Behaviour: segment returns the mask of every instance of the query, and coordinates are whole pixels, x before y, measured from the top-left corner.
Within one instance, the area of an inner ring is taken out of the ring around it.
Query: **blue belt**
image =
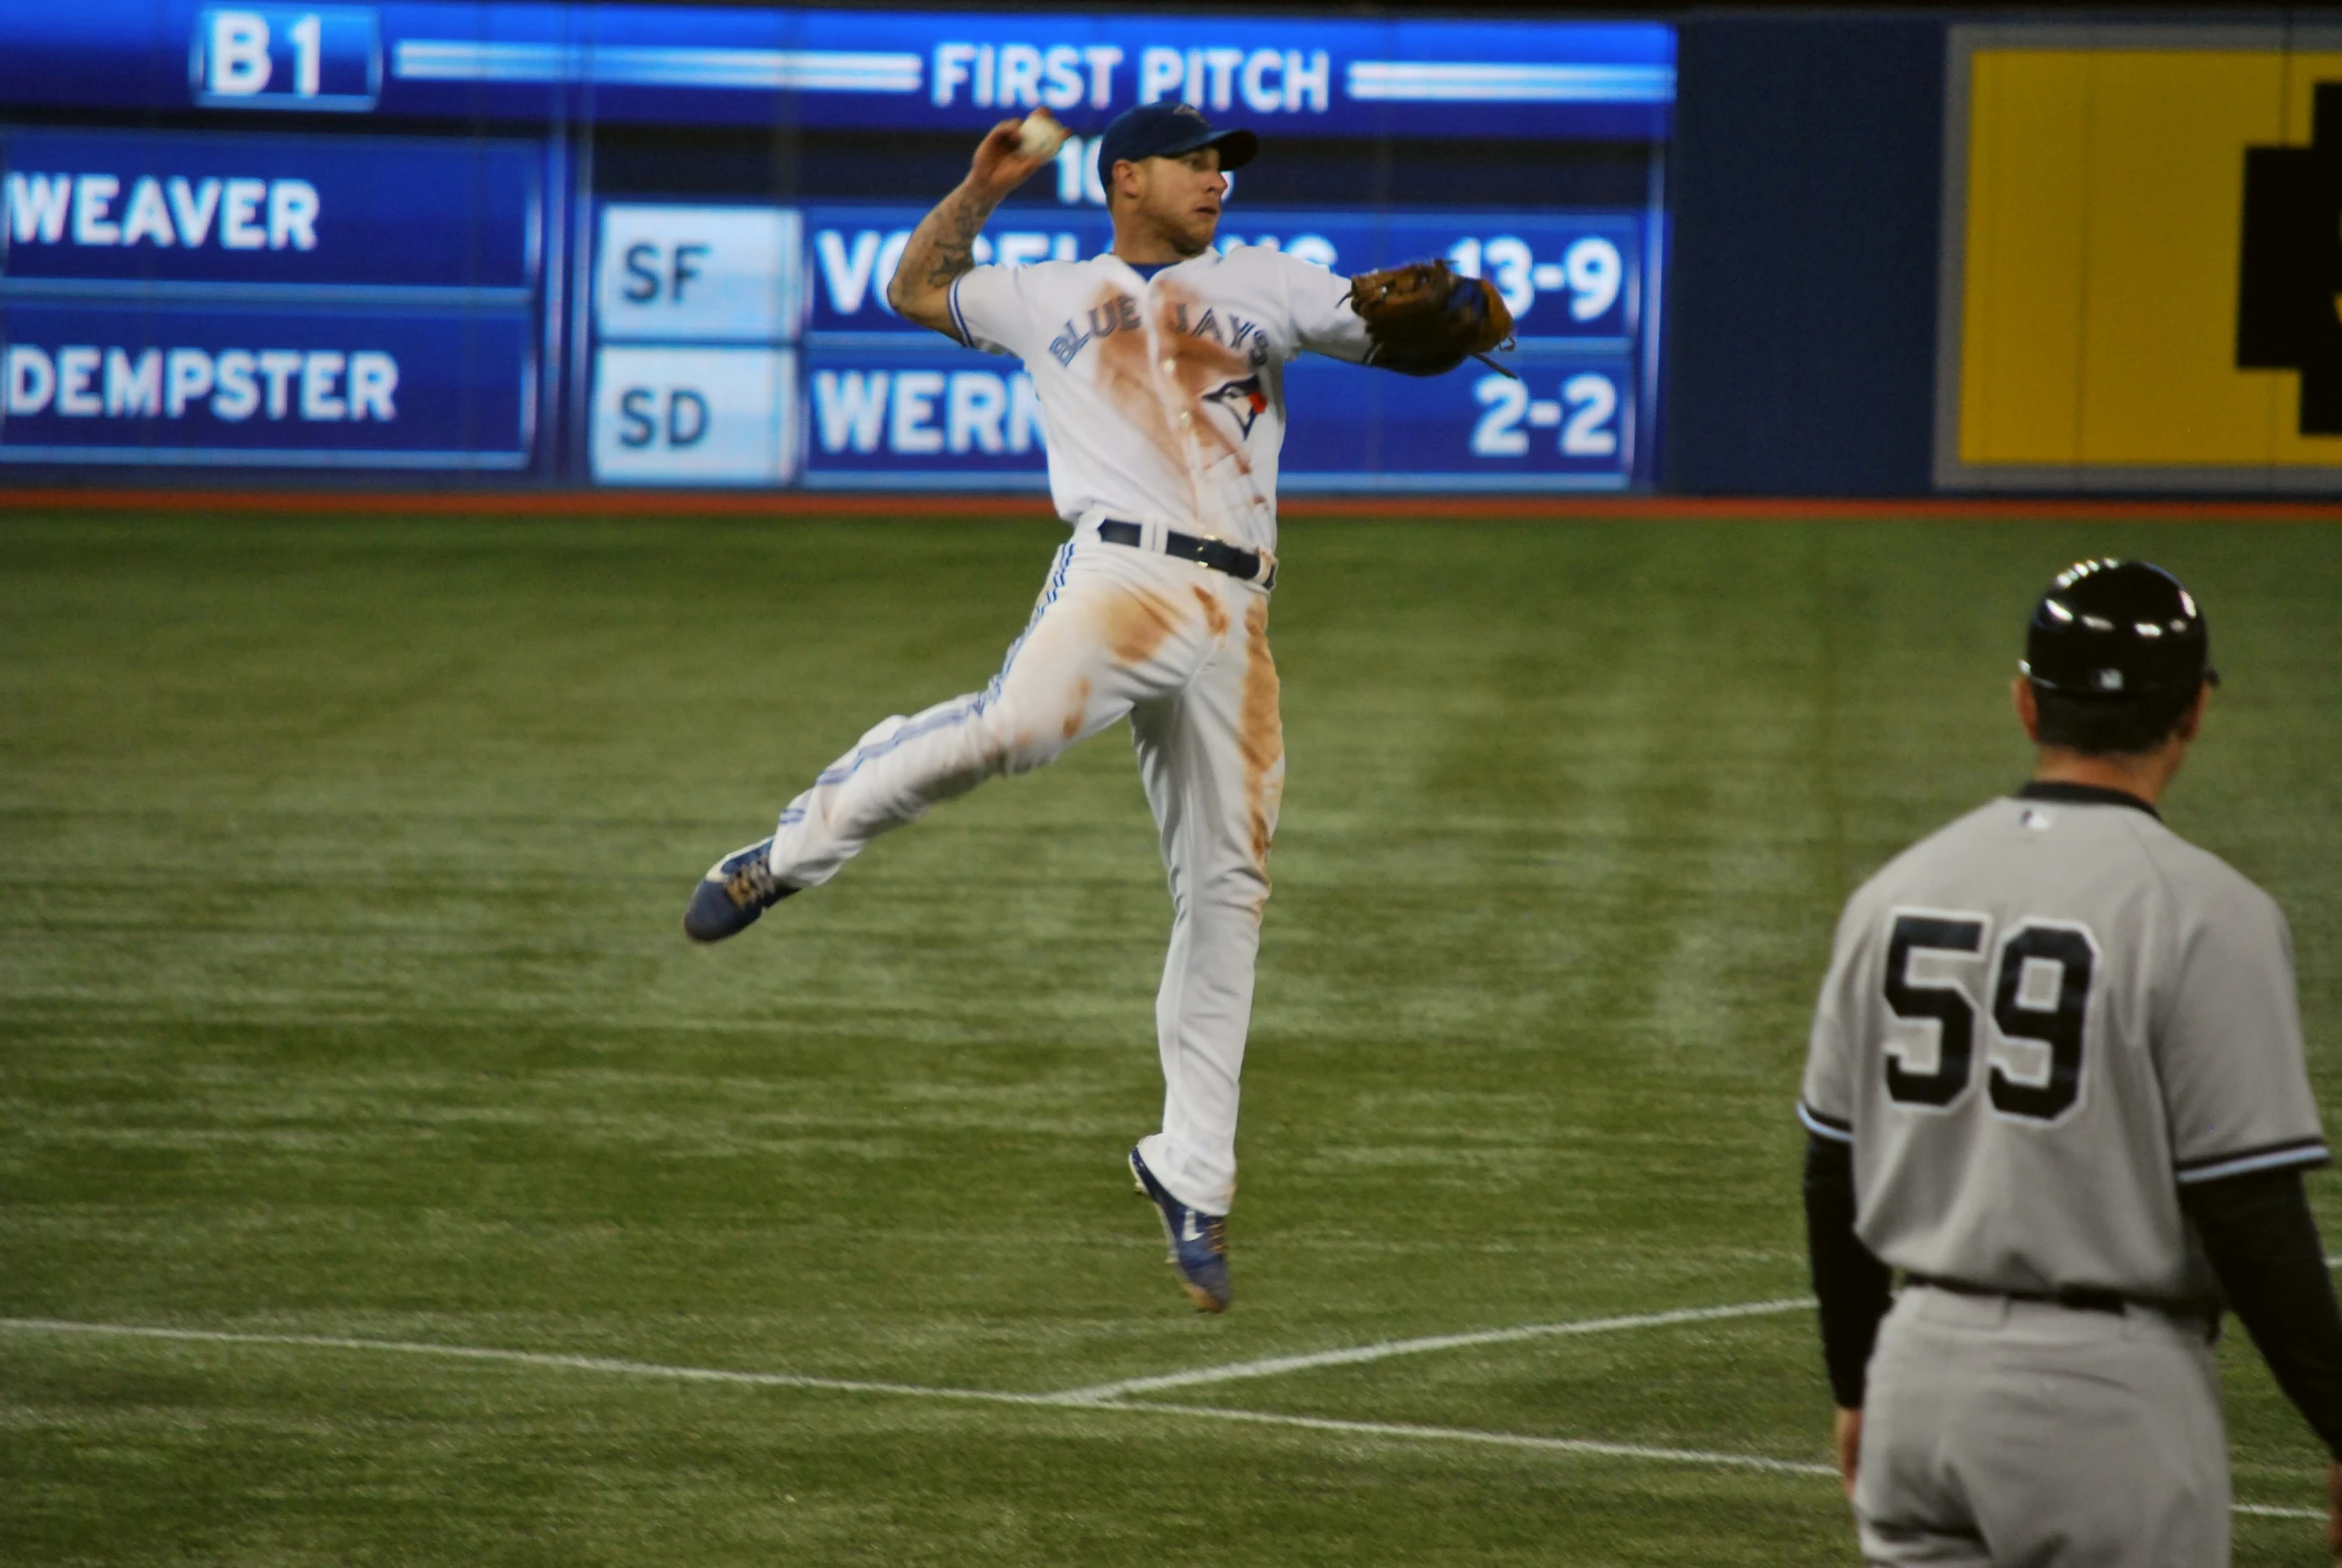
[[[1163,532],[1163,553],[1192,561],[1246,582],[1262,576],[1262,555],[1215,538],[1200,537],[1166,528]],[[1097,525],[1097,534],[1102,541],[1133,547],[1143,547],[1145,530],[1141,523],[1108,518]],[[1273,587],[1274,569],[1272,564],[1261,587]]]

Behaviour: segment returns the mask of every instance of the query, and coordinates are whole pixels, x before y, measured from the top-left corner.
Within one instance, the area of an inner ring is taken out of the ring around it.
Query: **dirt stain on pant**
[[[1101,610],[1101,638],[1118,663],[1133,667],[1149,659],[1175,628],[1177,613],[1164,598],[1145,590],[1133,589],[1110,600]]]
[[[1269,607],[1264,597],[1249,607],[1245,613],[1246,663],[1241,702],[1239,742],[1254,861],[1265,869],[1273,833],[1273,822],[1281,796],[1283,752],[1278,680],[1265,635]]]
[[[1094,688],[1090,678],[1084,677],[1078,680],[1072,691],[1068,715],[1063,724],[1063,737],[1071,742],[1079,735]]]
[[[1215,639],[1223,637],[1229,629],[1229,621],[1225,610],[1214,593],[1206,586],[1198,584],[1191,589],[1200,606],[1209,633]]]

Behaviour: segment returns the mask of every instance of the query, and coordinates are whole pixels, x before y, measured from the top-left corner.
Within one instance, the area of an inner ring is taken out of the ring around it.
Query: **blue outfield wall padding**
[[[1931,491],[1946,16],[1811,15],[1690,17],[1680,25],[1677,121],[1669,175],[1674,242],[1666,334],[1661,487],[1683,494],[1914,495]]]

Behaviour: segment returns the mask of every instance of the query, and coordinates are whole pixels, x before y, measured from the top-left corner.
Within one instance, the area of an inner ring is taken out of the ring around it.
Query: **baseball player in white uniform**
[[[1235,1186],[1238,1092],[1284,767],[1278,684],[1266,634],[1277,561],[1276,472],[1285,418],[1282,367],[1303,349],[1359,363],[1377,347],[1350,302],[1351,280],[1270,249],[1211,248],[1229,171],[1255,155],[1252,132],[1214,129],[1187,105],[1152,104],[1121,115],[1103,135],[1098,158],[1117,238],[1110,255],[1012,268],[973,265],[974,240],[1001,199],[1050,161],[1019,142],[1020,121],[1002,122],[978,146],[969,176],[913,233],[888,294],[898,313],[972,348],[1022,359],[1045,410],[1052,500],[1074,535],[1057,553],[1027,628],[985,690],[881,722],[784,809],[774,836],[723,858],[696,889],[684,926],[700,942],[730,937],[783,897],[824,884],[872,839],[994,775],[1032,770],[1127,715],[1168,872],[1174,919],[1156,1011],[1166,1094],[1162,1126],[1129,1154],[1133,1176],[1160,1208],[1182,1285],[1199,1310],[1222,1311],[1230,1300],[1224,1224]]]
[[[2243,1320],[2282,1387],[2332,1452],[2342,1453],[2342,1323],[2300,1175],[2328,1158],[2304,1066],[2287,924],[2273,901],[2234,870],[2166,829],[2155,805],[2196,736],[2213,673],[2201,613],[2176,579],[2146,563],[2092,559],[2059,574],[2035,606],[2013,701],[2039,758],[2030,784],[1961,818],[1898,857],[1849,900],[1817,1010],[1799,1115],[1810,1136],[1804,1190],[1824,1349],[1838,1410],[1836,1440],[1866,1559],[1873,1564],[2214,1566],[2228,1563],[2230,1499],[2225,1435],[2210,1343],[2225,1305]],[[2329,1469],[2329,1545],[2342,1550],[2342,1464]]]

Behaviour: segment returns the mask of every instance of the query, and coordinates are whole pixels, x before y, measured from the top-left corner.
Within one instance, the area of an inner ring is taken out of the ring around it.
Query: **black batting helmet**
[[[2037,689],[2063,696],[2120,700],[2192,692],[2201,684],[2218,685],[2219,677],[2208,661],[2208,637],[2203,616],[2189,591],[2170,573],[2149,563],[2109,558],[2081,560],[2058,574],[2036,602],[2028,626],[2022,672]]]

